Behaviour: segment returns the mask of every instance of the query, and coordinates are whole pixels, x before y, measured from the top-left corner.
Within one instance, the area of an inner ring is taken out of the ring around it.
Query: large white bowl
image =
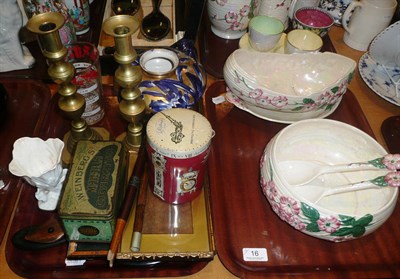
[[[229,90],[247,109],[257,116],[277,122],[290,123],[305,119],[326,117],[336,109],[347,90],[348,85],[352,79],[356,65],[355,61],[344,56],[330,52],[318,53],[294,54],[265,53],[250,51],[246,49],[237,49],[229,56],[224,65],[224,78]]]
[[[373,232],[387,220],[394,210],[398,195],[398,187],[387,187],[350,192],[325,197],[316,203],[309,196],[315,188],[310,185],[320,185],[327,188],[353,182],[368,180],[386,174],[384,170],[375,170],[328,174],[321,175],[313,181],[303,186],[294,186],[289,184],[291,172],[282,168],[282,162],[289,160],[319,161],[329,165],[345,163],[362,162],[381,157],[387,154],[386,150],[371,137],[362,131],[350,125],[338,121],[323,119],[313,119],[300,121],[288,126],[279,132],[268,144],[265,149],[260,163],[261,171],[261,185],[263,192],[275,213],[283,220],[298,230],[314,237],[336,242],[346,241],[364,236]]]

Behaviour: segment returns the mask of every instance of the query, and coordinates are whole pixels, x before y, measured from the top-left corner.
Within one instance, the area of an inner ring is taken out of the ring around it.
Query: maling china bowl
[[[254,52],[246,49],[237,49],[229,56],[224,66],[224,78],[231,96],[234,104],[261,118],[283,123],[290,123],[306,119],[327,117],[337,108],[353,76],[356,65],[356,61],[341,55],[329,52],[320,53],[288,54]],[[241,106],[236,105],[240,102]]]
[[[296,172],[299,177],[311,169],[310,163],[325,165],[347,164],[354,162],[365,162],[370,160],[389,156],[383,147],[374,139],[364,132],[352,126],[339,121],[324,119],[311,119],[297,122],[290,125],[281,130],[266,146],[260,162],[261,177],[260,182],[262,190],[272,209],[282,220],[301,232],[314,237],[335,242],[342,242],[362,237],[373,232],[385,223],[392,213],[396,205],[398,194],[398,187],[391,187],[388,183],[396,184],[395,177],[385,185],[379,185],[372,189],[366,189],[320,197],[320,193],[348,183],[353,183],[361,181],[371,181],[378,177],[385,177],[385,182],[390,172],[382,169],[374,170],[364,170],[336,173],[325,173],[304,184],[296,184]]]

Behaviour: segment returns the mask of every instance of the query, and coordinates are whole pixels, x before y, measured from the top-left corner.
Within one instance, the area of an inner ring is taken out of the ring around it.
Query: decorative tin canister
[[[114,231],[116,216],[118,212],[124,192],[125,178],[125,154],[121,143],[113,141],[90,141],[84,140],[77,143],[75,154],[67,176],[58,206],[58,212],[65,230],[68,240],[79,242],[110,242]]]
[[[149,121],[147,125],[147,150],[149,159],[150,171],[149,179],[151,188],[154,194],[168,203],[177,204],[188,202],[194,199],[201,193],[211,141],[214,133],[210,124],[206,118],[201,114],[189,109],[173,108],[156,113]]]

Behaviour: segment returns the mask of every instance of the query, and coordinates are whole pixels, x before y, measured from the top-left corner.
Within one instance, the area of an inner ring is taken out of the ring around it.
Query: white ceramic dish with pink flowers
[[[392,213],[396,205],[400,183],[400,177],[399,172],[382,169],[323,174],[304,185],[293,185],[288,182],[292,173],[283,162],[296,160],[303,161],[318,161],[326,165],[332,165],[367,161],[373,158],[381,158],[382,163],[400,166],[400,155],[388,155],[385,149],[374,139],[364,132],[348,124],[334,120],[324,119],[311,119],[297,122],[284,128],[267,144],[260,163],[261,175],[260,181],[262,190],[273,210],[281,219],[301,232],[317,238],[337,242],[347,241],[368,235],[383,225]],[[312,199],[316,186],[331,189],[344,184],[362,181],[376,181],[377,177],[383,185],[373,189],[367,189],[326,196],[318,201]]]
[[[326,117],[336,109],[345,93],[354,73],[356,62],[351,59],[341,55],[329,52],[321,53],[289,54],[269,53],[256,52],[245,49],[238,49],[229,56],[224,66],[224,79],[231,93],[243,103],[246,108],[262,118],[277,122],[290,123],[305,119]]]

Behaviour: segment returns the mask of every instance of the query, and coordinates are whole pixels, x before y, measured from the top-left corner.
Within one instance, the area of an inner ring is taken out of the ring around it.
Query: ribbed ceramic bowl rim
[[[367,138],[371,141],[375,143],[376,147],[382,151],[382,155],[387,154],[386,150],[374,139],[363,131],[351,125],[339,121],[328,119],[309,119],[305,120],[302,120],[289,125],[281,130],[278,134],[275,135],[273,143],[271,147],[271,152],[269,156],[271,159],[271,166],[274,171],[275,179],[280,183],[275,185],[280,189],[284,189],[286,193],[290,194],[290,196],[294,198],[312,206],[325,214],[342,214],[338,211],[336,212],[326,208],[307,200],[303,197],[298,195],[283,183],[283,181],[279,172],[276,167],[277,165],[275,154],[277,149],[281,147],[279,143],[281,137],[289,130],[297,127],[295,126],[303,125],[312,122],[324,122],[335,125],[338,125],[355,132],[361,136]],[[376,215],[380,215],[393,206],[393,203],[396,203],[398,195],[398,188],[394,186],[393,194],[388,202],[378,210],[374,212],[371,212],[371,214]]]
[[[336,86],[340,84],[345,80],[348,79],[349,75],[354,72],[356,65],[355,61],[349,58],[330,52],[324,52],[324,53],[342,58],[344,60],[351,61],[353,65],[346,73],[342,78],[338,79],[333,83],[314,93],[306,96],[299,96],[289,95],[284,93],[280,93],[273,90],[267,88],[257,83],[257,80],[253,77],[248,75],[246,71],[235,61],[234,57],[236,50],[227,60],[225,64],[226,71],[235,77],[234,71],[235,71],[245,78],[247,84],[251,83],[251,87],[254,89],[260,89],[269,94],[279,96],[284,96],[290,98],[294,100],[302,100],[305,98],[314,98]],[[295,53],[293,54],[273,54],[276,55],[283,55],[287,56],[296,55],[316,55],[316,53],[310,53],[304,54],[300,53],[300,54]],[[247,92],[243,92],[244,95],[249,95],[245,93]]]
[[[295,12],[293,18],[302,25],[308,27],[308,28],[319,29],[326,29],[332,27],[334,23],[335,22],[333,17],[330,13],[323,9],[318,7],[302,7]],[[329,17],[331,20],[331,24],[323,26],[315,26],[309,25],[305,23],[298,19],[296,15],[298,11],[302,11],[300,10],[317,10]]]

